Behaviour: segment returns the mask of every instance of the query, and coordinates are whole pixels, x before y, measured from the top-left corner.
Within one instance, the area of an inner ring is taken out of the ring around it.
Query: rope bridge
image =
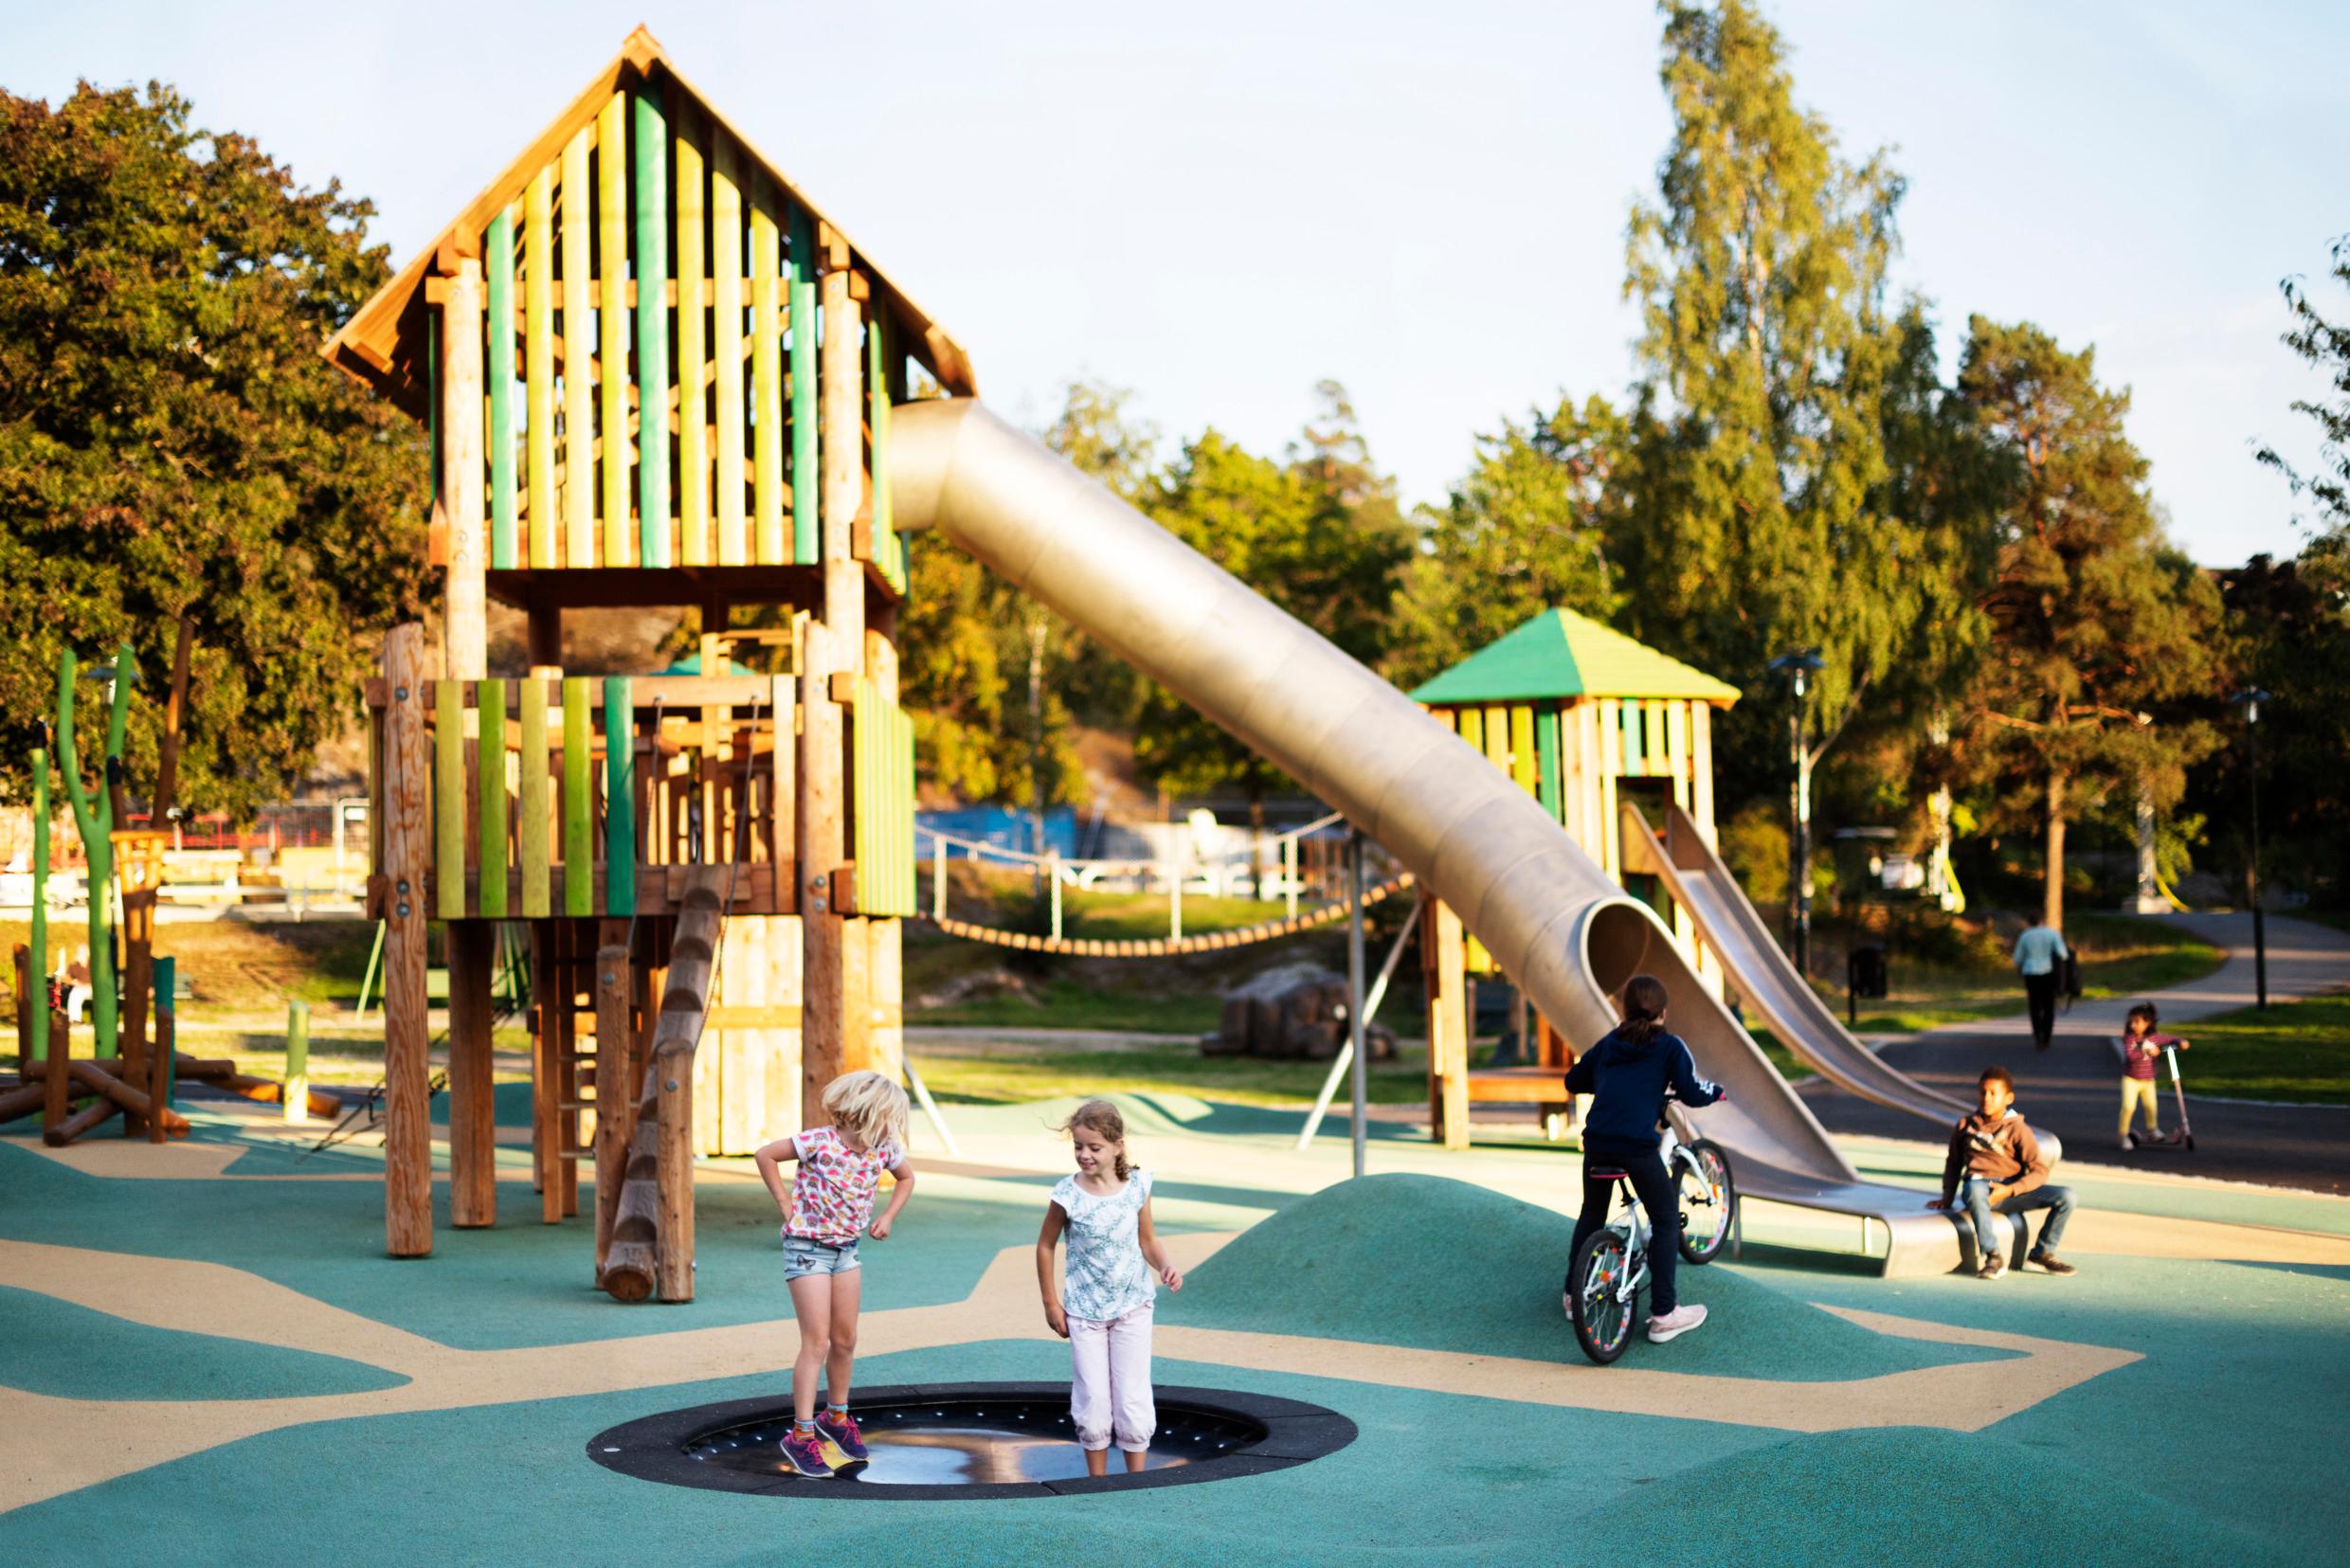
[[[934,912],[920,916],[949,936],[1014,949],[1069,956],[1123,959],[1166,957],[1235,948],[1281,938],[1345,919],[1350,907],[1348,901],[1338,900],[1315,910],[1235,929],[1175,938],[1106,940],[1059,937],[1006,930],[946,917]],[[1415,878],[1406,872],[1364,892],[1363,904],[1365,909],[1414,885]]]

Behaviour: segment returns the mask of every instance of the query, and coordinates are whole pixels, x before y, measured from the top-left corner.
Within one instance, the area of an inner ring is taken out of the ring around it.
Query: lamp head
[[[2269,697],[2269,694],[2260,688],[2252,688],[2238,693],[2231,699],[2232,703],[2243,708],[2247,724],[2251,725],[2258,723],[2260,703]]]

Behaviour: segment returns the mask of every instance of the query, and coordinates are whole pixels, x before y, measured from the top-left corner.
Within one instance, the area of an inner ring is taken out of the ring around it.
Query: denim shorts
[[[837,1247],[813,1238],[787,1235],[784,1238],[786,1281],[810,1275],[841,1273],[860,1269],[857,1239]]]

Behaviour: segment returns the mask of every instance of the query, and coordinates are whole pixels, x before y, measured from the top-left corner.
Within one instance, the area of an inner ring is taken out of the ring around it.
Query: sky
[[[378,206],[371,233],[407,261],[562,107],[642,21],[690,79],[972,355],[983,397],[1023,424],[1047,423],[1074,376],[1117,385],[1171,443],[1212,424],[1256,450],[1279,454],[1314,411],[1317,381],[1347,386],[1375,457],[1412,501],[1439,501],[1501,420],[1627,385],[1636,322],[1621,295],[1628,208],[1651,191],[1669,126],[1657,75],[1657,12],[1629,0],[1190,4],[1144,8],[1091,3],[814,5],[604,3],[349,6],[0,3],[0,87],[55,100],[84,77],[106,86],[166,80],[192,98],[199,124],[248,133],[308,185],[336,178]],[[1887,146],[1907,183],[1897,284],[1931,301],[1950,363],[1970,314],[2035,320],[2134,394],[2130,422],[2173,538],[2208,566],[2299,549],[2292,496],[2250,451],[2265,439],[2305,464],[2316,439],[2290,402],[2325,393],[2322,380],[2282,347],[2281,277],[2308,274],[2337,315],[2350,306],[2322,277],[2350,211],[2334,180],[2350,162],[2349,7],[2261,0],[2180,4],[1775,0],[1765,8],[1789,41],[1799,100],[1825,117],[1851,156]]]

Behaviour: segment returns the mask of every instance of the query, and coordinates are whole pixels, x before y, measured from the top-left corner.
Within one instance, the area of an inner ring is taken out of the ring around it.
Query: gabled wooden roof
[[[826,218],[822,211],[678,72],[658,42],[641,25],[567,109],[549,125],[328,342],[324,352],[341,368],[372,386],[420,420],[427,416],[425,279],[435,271],[453,270],[457,258],[480,255],[484,229],[497,213],[519,199],[532,176],[558,156],[576,131],[589,124],[616,90],[642,87],[681,95],[716,129],[733,138],[753,166],[818,224],[820,250],[848,247],[852,267],[871,281],[876,309],[888,311],[908,351],[951,394],[976,395],[974,372],[964,351]]]
[[[1740,690],[1571,609],[1558,608],[1542,612],[1508,635],[1428,680],[1410,694],[1415,700],[1433,706],[1590,697],[1702,700],[1726,709],[1740,697]]]

